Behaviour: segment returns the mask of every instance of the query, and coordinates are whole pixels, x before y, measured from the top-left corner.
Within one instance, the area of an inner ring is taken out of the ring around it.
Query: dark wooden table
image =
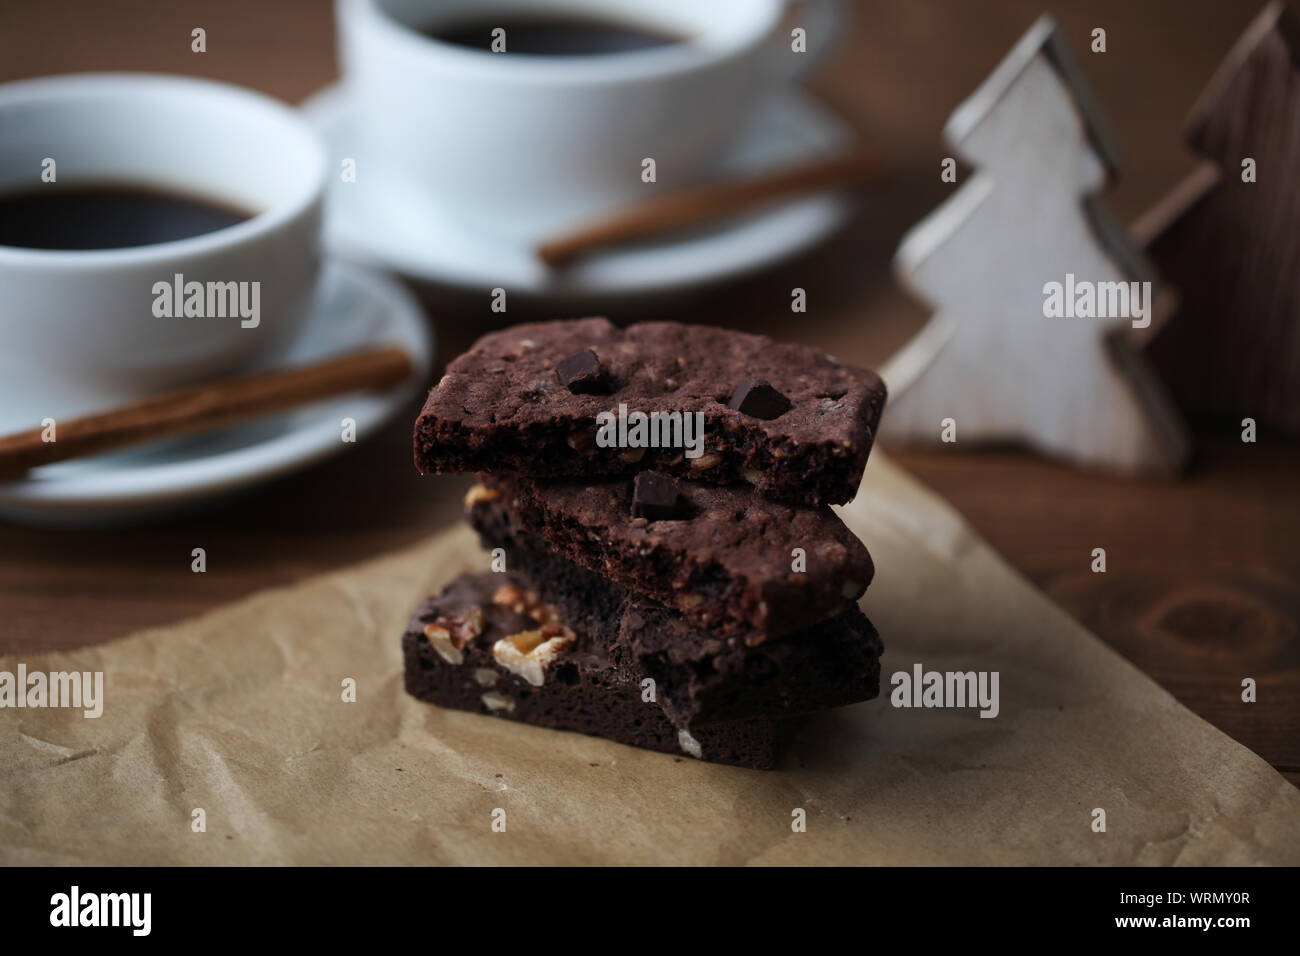
[[[890,451],[903,465],[952,502],[1011,563],[1093,631],[1199,714],[1300,782],[1300,448],[1269,439],[1245,446],[1231,436],[1202,435],[1196,470],[1177,485],[1121,480],[1079,473],[1012,451],[976,453]],[[0,652],[30,652],[95,643],[193,615],[267,586],[283,584],[407,544],[458,517],[463,479],[420,479],[410,467],[409,428],[414,408],[354,453],[184,520],[124,531],[61,531],[0,525]],[[736,326],[821,345],[845,360],[877,364],[919,327],[926,313],[893,285],[888,265],[901,233],[947,195],[938,175],[941,124],[1045,7],[1031,0],[877,0],[854,3],[855,25],[813,86],[887,154],[892,168],[886,183],[863,198],[854,223],[817,250],[768,274],[685,301],[622,307],[614,319],[664,315]],[[0,81],[59,72],[128,69],[188,73],[236,82],[296,102],[336,77],[331,15],[322,0],[162,2],[46,0],[39,4],[7,4],[0,13]],[[1051,2],[1128,148],[1124,169],[1109,197],[1118,214],[1131,220],[1192,166],[1179,134],[1183,115],[1256,6],[1216,0]],[[455,354],[492,323],[485,298],[421,286],[438,337],[440,362]],[[794,285],[808,290],[810,313],[791,323],[788,298]],[[1086,39],[1096,25],[1108,31],[1109,53],[1087,54]],[[208,573],[189,573],[190,550],[207,548]],[[1107,548],[1108,573],[1089,572],[1091,549]],[[1240,702],[1241,678],[1259,682],[1259,703]],[[208,53],[190,52],[190,30],[207,29]]]

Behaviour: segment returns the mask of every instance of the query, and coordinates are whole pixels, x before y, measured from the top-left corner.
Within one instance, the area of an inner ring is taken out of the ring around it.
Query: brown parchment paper
[[[1300,794],[1262,760],[1188,711],[1024,582],[946,506],[877,453],[862,491],[843,514],[877,559],[878,575],[863,604],[886,640],[881,699],[802,720],[776,772],[717,766],[425,705],[402,691],[399,637],[417,600],[462,569],[485,565],[470,531],[458,528],[407,551],[286,589],[269,591],[192,621],[77,652],[22,658],[30,670],[104,670],[105,712],[96,720],[68,710],[0,709],[0,861],[7,863],[182,864],[1015,863],[1300,864]],[[999,670],[1001,709],[997,719],[980,719],[974,711],[896,709],[888,703],[888,676],[919,661],[929,670]],[[795,808],[806,810],[807,832],[791,831]],[[356,680],[356,703],[341,700],[344,679]],[[1090,828],[1097,807],[1108,814],[1105,834]],[[193,809],[206,813],[206,832],[192,832]],[[506,832],[492,832],[492,813],[505,809]]]

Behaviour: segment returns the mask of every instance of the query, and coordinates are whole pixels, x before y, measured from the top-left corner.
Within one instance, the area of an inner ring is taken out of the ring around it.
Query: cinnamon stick
[[[54,441],[46,441],[46,429],[40,427],[0,438],[0,478],[14,478],[42,465],[178,435],[214,429],[352,391],[383,388],[400,383],[411,375],[414,368],[408,355],[398,347],[387,347],[350,354],[307,366],[279,370],[222,381],[152,397],[89,416],[54,422]]]
[[[881,168],[876,156],[861,149],[850,153],[747,179],[695,187],[650,200],[564,235],[543,242],[535,249],[542,261],[553,268],[565,266],[584,255],[609,246],[653,236],[746,211],[761,205],[800,194],[861,183],[876,177]]]

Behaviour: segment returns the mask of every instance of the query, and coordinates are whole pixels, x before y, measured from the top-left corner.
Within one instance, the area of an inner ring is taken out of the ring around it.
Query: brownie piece
[[[690,625],[723,640],[755,645],[846,613],[865,591],[875,570],[866,548],[828,507],[808,508],[763,500],[751,489],[678,482],[681,518],[653,520],[632,515],[633,481],[617,480],[595,484],[557,479],[541,481],[512,476],[480,475],[484,495],[498,494],[519,528],[539,538],[573,563],[608,578],[638,597],[647,598],[682,614]]]
[[[642,674],[621,661],[596,653],[550,609],[526,593],[521,582],[506,575],[486,572],[458,577],[440,596],[427,600],[417,610],[402,640],[405,689],[414,697],[444,707],[481,713],[555,729],[576,731],[652,750],[688,755],[702,760],[760,769],[771,768],[775,755],[776,721],[762,719],[721,722],[689,730],[677,728],[657,704],[642,700]]]
[[[504,548],[508,568],[598,648],[627,659],[655,680],[661,705],[677,727],[695,728],[714,721],[764,716],[783,717],[835,707],[876,697],[879,687],[881,643],[873,626],[855,605],[841,615],[785,637],[753,647],[736,646],[695,628],[659,603],[631,596],[624,588],[549,551],[540,540],[517,527],[499,499],[475,489],[469,496],[469,518],[486,548]]]
[[[856,606],[840,617],[822,622],[799,634],[751,648],[724,648],[708,645],[698,659],[685,650],[684,636],[694,640],[699,636],[678,615],[650,602],[631,602],[626,608],[620,622],[619,639],[663,689],[663,707],[674,723],[694,730],[715,721],[752,717],[784,717],[809,713],[875,698],[879,690],[881,642],[872,624]]]
[[[847,502],[856,494],[886,398],[885,386],[873,372],[839,364],[818,349],[731,330],[653,321],[618,329],[602,318],[524,324],[486,335],[452,364],[428,397],[415,426],[415,463],[423,474],[486,471],[541,477],[629,476],[645,468],[719,484],[748,483],[764,496],[809,505]],[[703,444],[688,455],[683,447],[631,447],[637,441],[652,442],[653,429],[617,447],[603,447],[597,440],[601,412],[628,415],[660,413],[703,414]]]

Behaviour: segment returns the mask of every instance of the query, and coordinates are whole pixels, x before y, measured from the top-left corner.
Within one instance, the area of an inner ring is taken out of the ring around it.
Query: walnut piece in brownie
[[[848,502],[857,491],[886,398],[885,386],[873,372],[839,364],[818,349],[731,330],[666,322],[649,322],[618,329],[602,317],[526,324],[488,334],[452,363],[428,397],[415,426],[415,462],[421,473],[497,472],[542,477],[624,476],[646,469],[717,484],[748,483],[765,497],[811,505]],[[702,413],[705,431],[702,454],[688,456],[682,447],[601,447],[596,440],[600,414]]]

